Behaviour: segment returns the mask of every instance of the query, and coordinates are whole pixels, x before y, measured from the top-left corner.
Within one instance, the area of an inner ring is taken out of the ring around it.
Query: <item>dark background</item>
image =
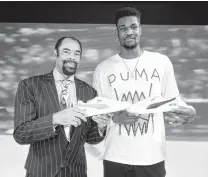
[[[120,2],[107,2],[103,1],[99,2],[93,2],[80,1],[76,2],[0,2],[0,22],[22,22],[29,23],[27,22],[40,23],[88,23],[111,24],[115,22],[113,18],[115,11],[119,8],[126,6],[133,6],[138,8],[141,12],[143,14],[142,19],[142,24],[161,24],[184,25],[206,25],[208,20],[208,2],[198,2],[194,1],[190,2],[173,2],[162,1],[156,2],[128,2],[124,1]]]

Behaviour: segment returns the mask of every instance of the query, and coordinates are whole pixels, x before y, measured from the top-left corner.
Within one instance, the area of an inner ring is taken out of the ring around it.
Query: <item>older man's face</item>
[[[59,71],[60,72],[67,76],[69,76],[74,75],[77,69],[79,63],[81,59],[81,49],[79,44],[77,41],[67,38],[65,39],[64,39],[58,49],[57,53],[56,66]]]

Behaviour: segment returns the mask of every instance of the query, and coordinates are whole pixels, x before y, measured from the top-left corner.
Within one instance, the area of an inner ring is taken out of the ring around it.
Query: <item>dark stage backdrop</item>
[[[0,2],[0,22],[13,22],[54,23],[72,23],[105,24],[113,24],[115,11],[119,8],[126,6],[132,6],[137,8],[141,11],[142,15],[142,24],[153,24],[160,25],[158,24],[169,25],[207,25],[208,13],[207,9],[208,5],[208,2],[200,1],[202,2],[190,2],[186,1],[182,2],[178,1],[176,2],[162,1],[158,2],[139,1],[118,1],[114,2],[104,1],[99,2],[94,1],[90,2],[85,1],[63,2],[21,2]]]
[[[27,77],[51,71],[54,67],[55,61],[53,54],[54,45],[58,38],[69,35],[76,37],[83,43],[83,58],[77,73],[77,76],[92,85],[92,75],[97,64],[119,51],[118,39],[114,33],[115,26],[111,24],[60,24],[26,23],[0,23],[0,107],[4,110],[0,112],[0,120],[12,120],[14,100],[18,82]],[[168,130],[169,137],[176,138],[178,134],[180,138],[184,136],[198,139],[208,137],[207,134],[208,121],[206,113],[207,112],[208,88],[208,26],[204,25],[199,26],[195,25],[182,26],[174,25],[143,25],[143,35],[141,40],[141,44],[144,49],[152,51],[156,51],[167,55],[171,60],[174,66],[177,82],[181,93],[189,103],[196,107],[197,111],[197,119],[188,125],[174,129]]]

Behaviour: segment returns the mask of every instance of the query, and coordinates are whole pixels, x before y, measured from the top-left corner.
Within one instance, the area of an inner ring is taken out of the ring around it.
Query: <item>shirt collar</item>
[[[53,74],[55,82],[58,81],[62,81],[67,79],[58,71],[56,67],[55,67],[53,71]],[[70,76],[67,80],[73,82],[74,84],[74,75]]]

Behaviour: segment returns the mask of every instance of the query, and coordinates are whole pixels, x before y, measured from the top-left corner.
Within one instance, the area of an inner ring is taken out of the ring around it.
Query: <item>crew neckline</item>
[[[147,51],[143,50],[143,52],[141,56],[134,58],[130,59],[122,58],[119,54],[118,52],[117,55],[117,56],[122,59],[126,61],[133,61],[139,59],[141,59],[145,53]]]

